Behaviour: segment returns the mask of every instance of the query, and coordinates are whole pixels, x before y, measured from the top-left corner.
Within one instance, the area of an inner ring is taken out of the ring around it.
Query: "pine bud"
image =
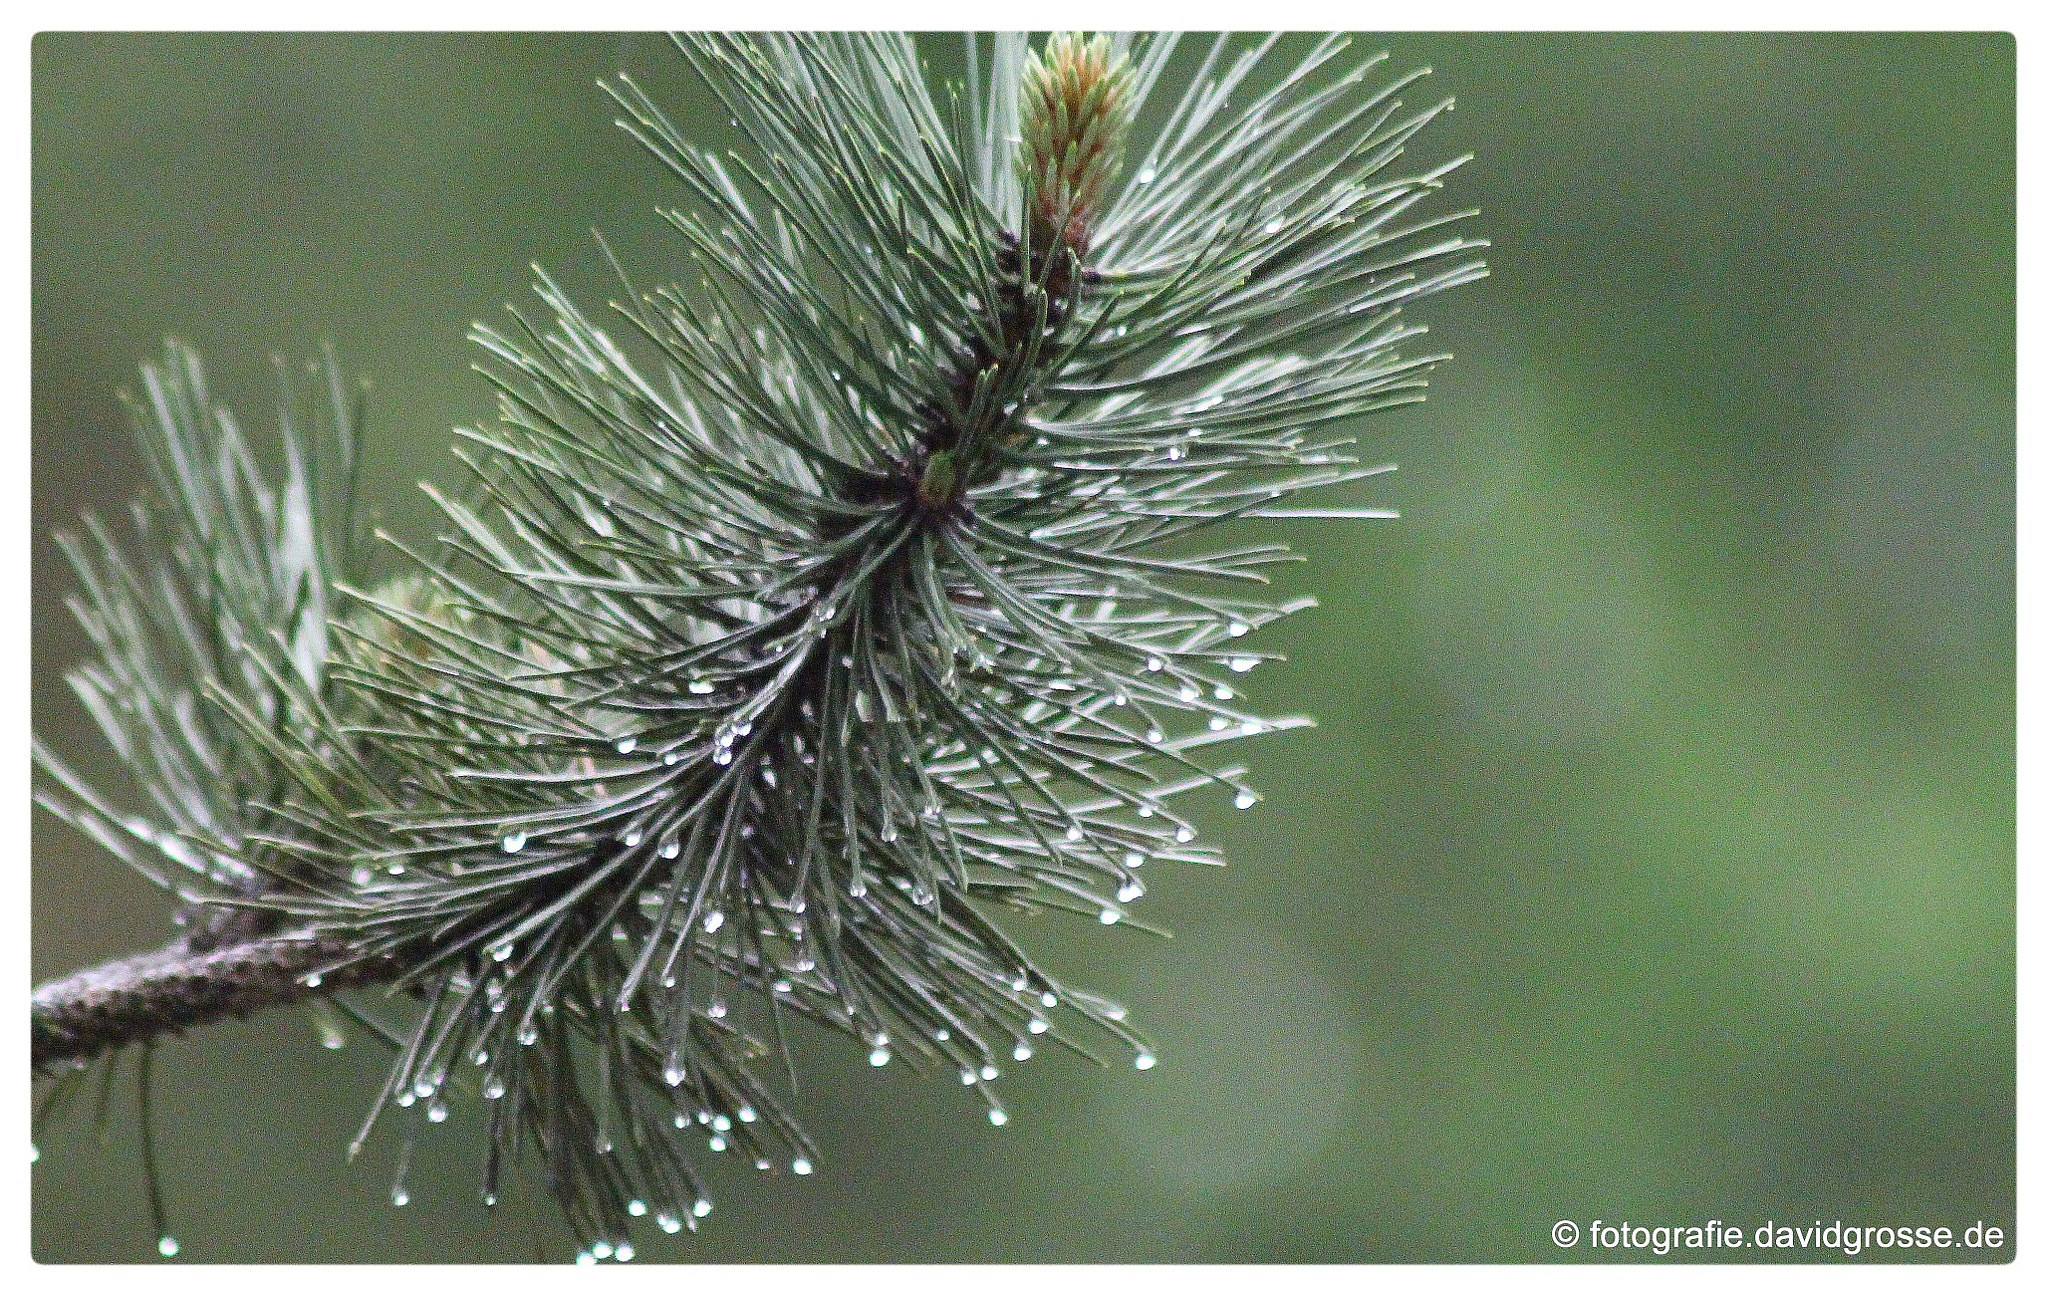
[[[1117,174],[1135,111],[1132,72],[1125,57],[1113,53],[1107,35],[1084,41],[1078,34],[1059,34],[1029,59],[1021,76],[1019,173],[1024,187],[1030,246],[1041,257],[1059,245],[1084,258],[1108,186]]]
[[[936,511],[945,509],[956,499],[959,489],[958,472],[954,453],[947,451],[938,451],[929,458],[920,480],[918,490],[919,501],[927,508]]]

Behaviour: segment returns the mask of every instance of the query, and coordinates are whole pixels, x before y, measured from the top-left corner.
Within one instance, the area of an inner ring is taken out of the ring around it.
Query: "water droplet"
[[[1104,925],[1112,925],[1119,921],[1121,914],[1113,908],[1103,908],[1099,915],[1100,922]]]
[[[159,1254],[167,1258],[176,1256],[179,1252],[180,1246],[176,1239],[168,1234],[159,1239],[158,1248]]]
[[[972,1085],[975,1081],[977,1077],[976,1071],[971,1068],[963,1068],[959,1074],[960,1082],[964,1085]]]
[[[32,1142],[30,1150],[30,1155],[29,1159],[31,1164],[38,1162],[40,1155],[39,1150]]]
[[[395,1100],[396,1104],[401,1107],[410,1107],[417,1100],[409,1089],[396,1095]]]
[[[409,1203],[410,1197],[408,1191],[401,1187],[395,1187],[392,1192],[391,1198],[394,1206],[403,1206]]]
[[[629,754],[637,747],[637,739],[631,736],[620,739],[616,744],[616,749],[622,755]]]
[[[791,1167],[793,1172],[798,1175],[810,1175],[813,1171],[812,1165],[807,1159],[799,1157],[793,1160]]]
[[[1058,997],[1054,992],[1050,991],[1042,992],[1041,1001],[1045,1007],[1050,1008],[1057,1006],[1058,1002]]]
[[[614,1256],[615,1260],[622,1263],[629,1262],[636,1256],[635,1250],[630,1243],[620,1243],[616,1248]]]
[[[656,1216],[657,1225],[665,1232],[673,1234],[681,1229],[681,1221],[675,1217],[664,1213]]]
[[[1014,1059],[1021,1062],[1029,1059],[1033,1054],[1032,1048],[1025,1042],[1019,1041],[1013,1050]]]
[[[1141,1070],[1148,1070],[1153,1068],[1158,1060],[1150,1051],[1142,1051],[1135,1056],[1134,1063],[1135,1068]]]
[[[715,933],[723,926],[725,919],[723,912],[718,910],[712,910],[704,919],[703,926],[706,933]]]
[[[712,1152],[723,1152],[727,1146],[726,1139],[718,1135],[713,1135],[707,1141],[707,1145]]]
[[[992,1125],[999,1126],[1006,1124],[1008,1118],[1006,1113],[1001,1108],[991,1108],[988,1114],[988,1119]]]
[[[730,764],[734,758],[729,746],[719,746],[714,749],[713,758],[715,763],[722,766]]]
[[[1028,1023],[1028,1030],[1034,1034],[1043,1034],[1049,1029],[1049,1022],[1041,1018],[1034,1017]]]
[[[505,853],[516,853],[522,849],[527,841],[527,834],[521,832],[507,833],[500,844]]]
[[[684,1069],[680,1066],[672,1065],[664,1069],[663,1077],[666,1084],[672,1087],[680,1086],[687,1077]]]
[[[1275,219],[1266,223],[1264,229],[1266,234],[1275,234],[1281,231],[1284,226],[1283,220]]]
[[[673,859],[679,855],[681,849],[679,840],[671,839],[663,844],[659,852],[662,858]]]
[[[430,1121],[436,1123],[444,1122],[447,1118],[449,1113],[445,1103],[436,1101],[429,1108],[427,1114]]]
[[[1157,174],[1156,169],[1149,165],[1140,170],[1135,181],[1140,184],[1149,184],[1153,182]]]
[[[310,988],[316,988],[322,983],[322,977],[317,973],[309,973],[303,979],[303,983]]]
[[[1143,855],[1135,852],[1125,854],[1123,861],[1126,867],[1133,868],[1141,867],[1145,861]]]
[[[1213,731],[1220,731],[1229,728],[1229,722],[1227,718],[1220,716],[1213,716],[1209,722],[1209,728]]]
[[[1194,830],[1189,826],[1183,825],[1176,829],[1175,838],[1177,842],[1186,843],[1192,840],[1196,835]]]
[[[1249,791],[1240,791],[1235,798],[1234,804],[1239,810],[1246,809],[1255,804],[1258,798],[1255,794]]]
[[[636,827],[628,830],[621,838],[622,845],[629,849],[637,846],[642,841],[642,831]]]
[[[1241,735],[1254,735],[1262,731],[1263,725],[1258,720],[1247,720],[1240,724],[1239,731]]]
[[[1081,840],[1083,836],[1083,830],[1077,825],[1068,827],[1065,834],[1066,840],[1070,842],[1077,842]]]
[[[735,1114],[740,1121],[744,1123],[756,1121],[758,1115],[750,1106],[741,1106]]]
[[[1186,450],[1183,445],[1176,443],[1168,446],[1167,456],[1170,461],[1179,461],[1185,458]]]
[[[1217,700],[1226,701],[1230,700],[1235,697],[1233,689],[1225,685],[1217,685],[1214,689],[1214,696]]]
[[[871,1066],[880,1067],[884,1065],[890,1060],[891,1054],[887,1048],[877,1047],[870,1052],[869,1059]]]
[[[1182,685],[1178,691],[1178,696],[1182,702],[1194,702],[1199,696],[1199,690],[1190,685]]]
[[[696,1217],[701,1218],[709,1214],[712,1208],[712,1203],[707,1199],[700,1198],[693,1206],[692,1212]]]
[[[1113,705],[1120,707],[1127,705],[1129,700],[1127,695],[1121,692],[1119,692],[1113,695],[1112,700]]]
[[[1241,673],[1250,671],[1257,663],[1257,659],[1245,657],[1230,658],[1227,664],[1232,671]]]
[[[856,879],[848,887],[849,895],[856,899],[864,897],[867,893],[867,887],[864,880]]]
[[[502,1098],[506,1091],[506,1087],[502,1080],[493,1078],[482,1087],[482,1095],[488,1100],[496,1100]]]
[[[1144,892],[1143,885],[1135,881],[1129,881],[1119,888],[1117,895],[1119,901],[1127,903],[1141,896]]]
[[[1165,664],[1162,658],[1155,656],[1151,656],[1146,659],[1145,666],[1146,671],[1151,672],[1157,672],[1163,670]]]
[[[715,1019],[723,1019],[727,1013],[727,1007],[722,1000],[713,1000],[708,1006],[707,1011],[709,1016]]]
[[[1146,740],[1151,743],[1159,743],[1163,741],[1165,736],[1163,730],[1155,726],[1148,729],[1146,736]],[[1148,807],[1140,809],[1140,815],[1149,815],[1150,811]]]
[[[731,1121],[729,1117],[721,1113],[713,1116],[711,1122],[712,1128],[720,1133],[728,1132],[731,1128]]]
[[[414,1092],[417,1097],[424,1098],[432,1096],[436,1088],[435,1083],[427,1080],[422,1080],[415,1083]]]
[[[538,1041],[538,1027],[530,1023],[520,1030],[518,1034],[519,1043],[523,1046],[532,1046]]]
[[[985,1063],[980,1070],[980,1075],[983,1080],[987,1081],[991,1081],[997,1078],[999,1074],[998,1069],[993,1064]]]
[[[589,1252],[579,1252],[576,1258],[576,1264],[580,1266],[594,1266],[595,1262],[595,1257]]]
[[[881,840],[887,844],[898,840],[898,831],[893,822],[884,823],[879,835]]]

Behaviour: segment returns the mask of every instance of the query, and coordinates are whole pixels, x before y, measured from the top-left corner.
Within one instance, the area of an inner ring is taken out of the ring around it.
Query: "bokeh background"
[[[1446,203],[1482,207],[1493,278],[1417,309],[1454,353],[1427,403],[1360,424],[1364,454],[1403,465],[1341,501],[1400,507],[1400,522],[1277,524],[1312,560],[1286,578],[1323,605],[1265,634],[1290,660],[1253,678],[1255,702],[1322,722],[1246,746],[1267,800],[1201,812],[1230,869],[1155,878],[1141,917],[1175,931],[1172,941],[1085,924],[1016,924],[1066,974],[1131,1003],[1164,1060],[1149,1074],[1045,1055],[999,1082],[1012,1122],[997,1130],[951,1078],[872,1069],[851,1042],[804,1038],[802,1107],[826,1155],[809,1179],[717,1167],[719,1204],[700,1234],[637,1239],[647,1261],[1548,1261],[1598,1258],[1552,1246],[1551,1221],[2014,1223],[2014,41],[2005,35],[1405,35],[1363,38],[1459,101],[1411,158],[1475,154]],[[109,769],[59,674],[82,649],[61,602],[72,583],[47,535],[88,508],[117,516],[139,480],[113,391],[173,332],[209,356],[218,394],[261,427],[275,403],[267,355],[310,358],[324,340],[375,383],[368,496],[402,534],[432,526],[416,479],[453,479],[448,430],[489,416],[464,326],[526,299],[532,261],[594,303],[613,290],[589,230],[602,229],[640,280],[668,274],[680,249],[652,213],[680,195],[616,128],[594,80],[626,69],[714,141],[723,129],[655,36],[44,35],[33,43],[34,724],[87,771]],[[388,1202],[393,1140],[342,1159],[385,1058],[367,1042],[330,1053],[294,1010],[209,1030],[159,1051],[159,1142],[172,1225],[190,1261],[560,1261],[570,1243],[536,1191],[488,1216],[476,1202],[478,1124],[463,1112],[423,1140],[404,1209]],[[42,1133],[33,1189],[34,1255],[45,1262],[153,1259],[129,1088],[118,1087],[104,1137],[84,1112]],[[146,884],[37,812],[31,974],[37,980],[168,938],[166,908]]]

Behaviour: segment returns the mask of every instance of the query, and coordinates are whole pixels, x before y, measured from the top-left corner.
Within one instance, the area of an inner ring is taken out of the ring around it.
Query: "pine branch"
[[[670,215],[695,278],[617,302],[622,342],[543,277],[544,320],[476,330],[500,404],[495,426],[461,432],[471,480],[440,500],[451,530],[375,591],[351,583],[358,417],[330,360],[318,413],[284,421],[285,479],[266,484],[191,355],[174,346],[136,407],[156,502],[135,512],[141,560],[89,519],[89,543],[67,540],[96,657],[70,677],[151,807],[125,814],[38,744],[47,806],[177,896],[197,928],[182,943],[38,989],[31,1018],[38,1066],[345,986],[406,990],[419,1009],[369,1117],[442,1093],[457,1068],[475,1068],[490,1125],[484,1196],[495,1202],[501,1160],[532,1152],[589,1255],[626,1254],[634,1215],[691,1228],[710,1205],[678,1130],[704,1128],[707,1149],[808,1174],[815,1151],[761,1074],[792,1013],[859,1041],[871,1061],[955,1071],[1008,1120],[989,1083],[1047,1039],[1092,1057],[1107,1043],[1148,1068],[1154,1055],[1119,1006],[1066,984],[1003,933],[1002,912],[1056,910],[1127,927],[1148,867],[1222,862],[1174,799],[1206,786],[1255,802],[1243,768],[1209,763],[1213,743],[1308,723],[1245,711],[1238,678],[1269,657],[1236,641],[1310,604],[1261,596],[1282,545],[1199,542],[1227,521],[1362,512],[1286,508],[1288,496],[1376,474],[1322,428],[1417,399],[1437,356],[1405,357],[1404,304],[1482,275],[1471,241],[1411,215],[1456,164],[1397,178],[1382,174],[1444,105],[1403,115],[1400,82],[1366,93],[1335,38],[1272,78],[1263,47],[1215,39],[1185,95],[1139,148],[1138,111],[1177,53],[1176,38],[999,37],[969,91],[935,101],[907,38],[850,35],[683,38],[677,45],[751,145],[725,158],[700,150],[630,81],[610,88],[629,131],[673,172],[690,205]]]
[[[343,939],[298,931],[205,950],[195,949],[191,938],[181,938],[154,952],[117,959],[43,984],[31,994],[31,1066],[39,1071],[67,1064],[83,1065],[105,1053],[269,1008],[298,1004],[342,990],[369,986],[389,979],[397,969],[396,960],[358,960]]]

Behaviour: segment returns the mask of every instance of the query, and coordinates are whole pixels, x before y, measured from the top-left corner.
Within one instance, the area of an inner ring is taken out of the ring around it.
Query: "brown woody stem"
[[[31,1052],[33,1069],[85,1062],[105,1052],[266,1008],[302,1002],[341,990],[380,983],[390,977],[395,969],[387,959],[356,961],[335,969],[348,955],[348,945],[336,937],[294,933],[254,939],[204,952],[194,951],[183,938],[159,950],[111,961],[43,984],[31,994]]]

